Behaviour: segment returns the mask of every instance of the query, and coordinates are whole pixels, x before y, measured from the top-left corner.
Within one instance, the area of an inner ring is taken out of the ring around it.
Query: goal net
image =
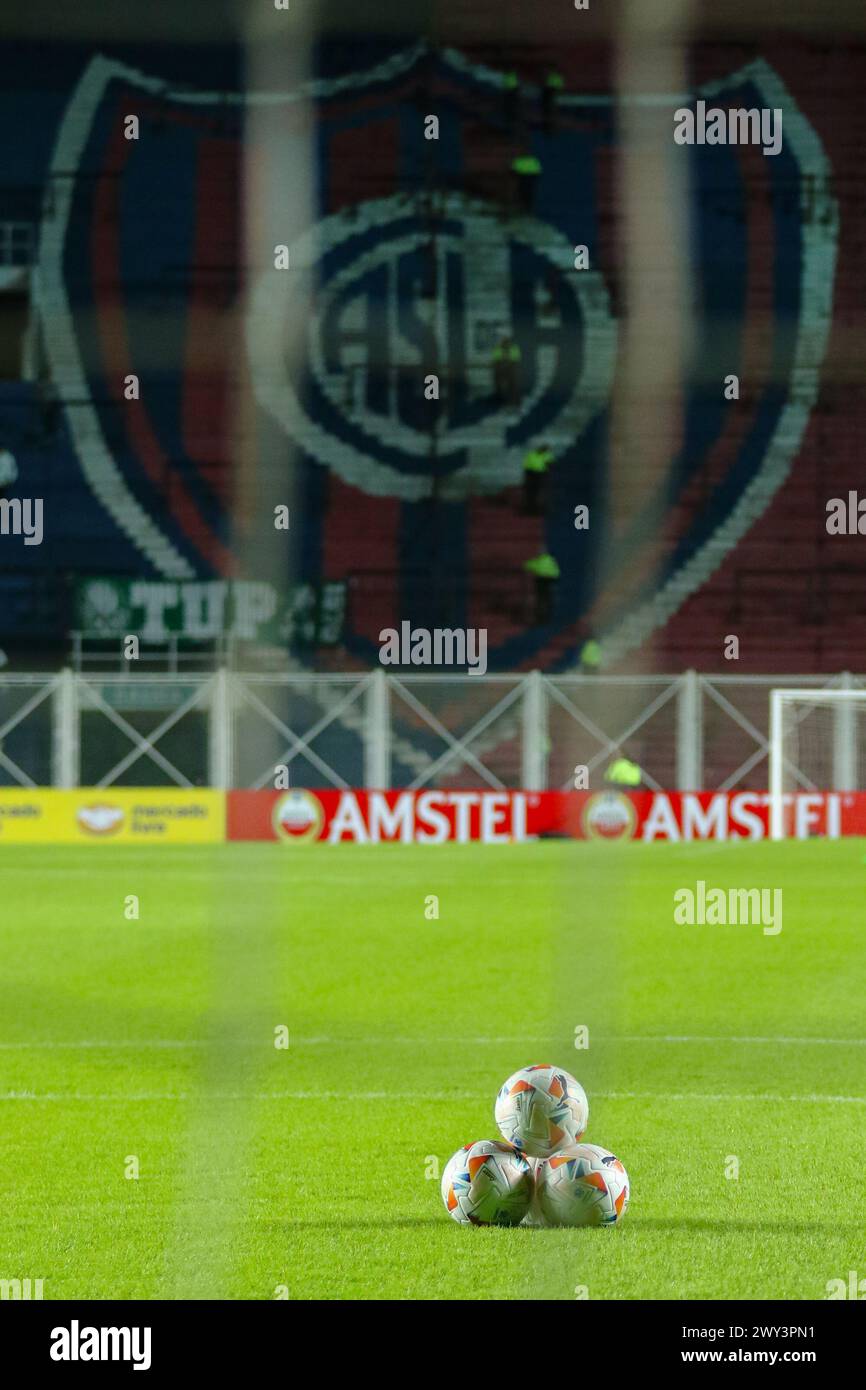
[[[810,792],[866,790],[866,689],[777,689],[770,691],[770,832],[773,839],[781,839],[791,834],[794,820],[794,797],[797,793]]]

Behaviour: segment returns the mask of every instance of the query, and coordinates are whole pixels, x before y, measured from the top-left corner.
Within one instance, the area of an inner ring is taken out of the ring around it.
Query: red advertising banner
[[[546,816],[539,806],[545,794],[483,791],[388,791],[384,792],[295,789],[281,792],[243,791],[227,793],[227,839],[376,843],[387,842],[420,843],[465,842],[506,843],[523,840],[543,832]],[[531,802],[533,815],[528,825]]]
[[[767,792],[624,792],[613,790],[594,792],[541,792],[477,790],[378,791],[293,789],[285,791],[232,791],[227,794],[227,839],[234,840],[349,842],[369,844],[388,842],[427,844],[450,842],[512,843],[540,837],[653,841],[764,839],[768,836],[769,798]],[[819,792],[793,794],[784,798],[786,834],[798,838],[866,835],[866,793]]]

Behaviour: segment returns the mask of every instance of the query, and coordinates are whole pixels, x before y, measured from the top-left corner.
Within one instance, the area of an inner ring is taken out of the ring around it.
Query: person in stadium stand
[[[635,791],[640,789],[643,783],[643,774],[639,765],[624,755],[622,750],[618,750],[617,754],[605,770],[604,777],[605,786],[610,789],[624,791]]]
[[[10,450],[4,447],[0,447],[0,497],[5,496],[6,490],[15,483],[18,477],[18,469],[16,460]]]
[[[518,405],[520,394],[520,374],[521,352],[518,345],[511,336],[506,334],[501,337],[492,355],[494,393],[501,405]]]
[[[600,643],[590,634],[583,643],[580,649],[578,658],[581,674],[597,674],[602,662],[602,649]]]
[[[542,170],[541,162],[535,155],[526,152],[516,156],[512,161],[511,167],[515,178],[517,201],[518,206],[523,213],[530,215],[534,210],[537,188]]]
[[[547,476],[550,466],[554,460],[554,454],[548,443],[541,443],[536,447],[528,450],[523,459],[523,487],[522,510],[525,515],[539,516],[544,513]]]
[[[43,439],[49,441],[58,433],[61,422],[61,407],[60,398],[56,387],[47,369],[43,368],[39,373],[36,384],[36,391],[42,428]]]
[[[560,569],[555,557],[548,552],[543,551],[524,563],[524,570],[534,578],[534,603],[533,626],[543,626],[551,621],[555,604],[556,591],[560,573]]]
[[[557,101],[565,85],[562,75],[557,70],[551,70],[546,76],[542,86],[542,124],[545,135],[551,135],[554,130]]]
[[[516,127],[518,118],[520,101],[519,96],[519,83],[517,73],[513,71],[507,71],[503,77],[503,115],[509,132],[513,133]]]

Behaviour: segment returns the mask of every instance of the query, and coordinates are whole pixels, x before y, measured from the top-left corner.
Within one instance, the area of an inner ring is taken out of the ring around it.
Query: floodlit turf
[[[549,843],[508,848],[223,846],[212,850],[3,849],[0,927],[0,1279],[43,1279],[45,1298],[217,1297],[366,1298],[623,1298],[824,1298],[828,1280],[865,1272],[863,1173],[866,1166],[866,865],[861,841],[794,845],[622,846]],[[629,1170],[634,1196],[622,1228],[596,1231],[462,1229],[445,1215],[435,1173],[461,1143],[495,1135],[492,1108],[498,1085],[521,1064],[550,1060],[576,1073],[591,1099],[589,1139],[615,1150]],[[702,878],[709,886],[782,888],[783,932],[766,937],[759,926],[675,926],[672,894]],[[589,1027],[589,1050],[574,1050],[575,1027]],[[123,916],[129,894],[140,898],[139,920]],[[425,918],[425,899],[439,895],[439,920]],[[280,1025],[289,1028],[289,1049],[273,1046]]]

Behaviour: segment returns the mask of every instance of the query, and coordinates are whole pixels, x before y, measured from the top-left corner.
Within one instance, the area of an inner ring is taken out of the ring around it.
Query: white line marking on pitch
[[[660,1043],[680,1044],[701,1043],[768,1044],[866,1046],[866,1038],[828,1038],[822,1037],[762,1036],[676,1035],[612,1035],[609,1041],[621,1042]]]
[[[571,1040],[559,1035],[538,1035],[462,1037],[449,1034],[440,1036],[379,1036],[344,1038],[326,1036],[292,1037],[290,1047],[355,1047],[361,1045],[399,1045],[423,1047],[432,1043],[462,1045],[526,1045],[539,1043],[564,1044]],[[866,1038],[839,1038],[779,1036],[663,1035],[610,1035],[598,1038],[596,1042],[613,1043],[665,1044],[707,1044],[825,1046],[866,1046]],[[155,1049],[178,1050],[213,1046],[223,1048],[227,1045],[223,1037],[212,1040],[205,1039],[157,1039],[0,1041],[0,1050],[42,1050]],[[234,1040],[237,1045],[260,1046],[263,1039],[252,1037]]]
[[[132,1040],[102,1040],[16,1041],[0,1041],[0,1050],[49,1050],[56,1049],[87,1050],[120,1048],[149,1049],[177,1049],[205,1047],[209,1044],[204,1040],[169,1040],[155,1039]]]
[[[384,1091],[359,1092],[355,1091],[221,1092],[203,1090],[195,1093],[170,1093],[152,1092],[133,1094],[94,1094],[16,1091],[0,1093],[0,1102],[112,1103],[185,1102],[192,1100],[216,1100],[265,1102],[276,1101],[388,1101],[393,1102],[416,1101],[419,1094]],[[594,1098],[615,1101],[624,1100],[678,1103],[683,1102],[727,1103],[820,1104],[866,1105],[866,1097],[812,1094],[787,1096],[774,1094],[594,1092]],[[476,1092],[424,1094],[424,1101],[446,1103],[477,1100]]]

